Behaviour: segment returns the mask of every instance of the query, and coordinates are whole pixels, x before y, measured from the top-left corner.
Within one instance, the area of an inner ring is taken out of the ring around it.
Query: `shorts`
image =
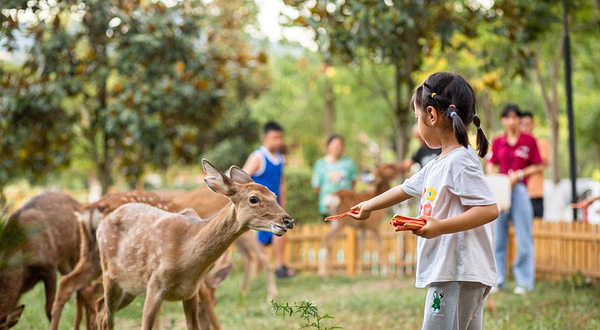
[[[270,245],[272,242],[274,234],[270,232],[265,232],[259,231],[257,234],[257,240],[263,245]]]
[[[464,282],[454,281],[452,282],[439,282],[430,284],[427,293],[422,330],[481,330],[483,326],[483,306],[491,287],[478,282]]]
[[[535,218],[543,218],[544,210],[544,206],[543,197],[541,198],[532,198],[531,201],[533,208],[534,219]]]

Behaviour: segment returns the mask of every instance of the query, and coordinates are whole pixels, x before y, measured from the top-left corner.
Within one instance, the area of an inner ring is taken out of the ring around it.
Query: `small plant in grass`
[[[298,314],[300,318],[304,320],[305,324],[301,325],[300,329],[311,328],[322,330],[343,329],[339,326],[333,326],[327,327],[321,324],[324,320],[335,318],[328,314],[320,315],[319,313],[318,306],[311,302],[304,300],[290,305],[289,303],[278,303],[271,299],[272,311],[274,316],[281,314],[284,319],[286,316],[290,317],[294,314]]]

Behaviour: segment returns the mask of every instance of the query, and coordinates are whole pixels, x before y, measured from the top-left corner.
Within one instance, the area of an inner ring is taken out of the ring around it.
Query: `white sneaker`
[[[525,288],[520,286],[519,286],[515,287],[515,288],[513,292],[518,295],[523,295],[527,293],[529,291]]]

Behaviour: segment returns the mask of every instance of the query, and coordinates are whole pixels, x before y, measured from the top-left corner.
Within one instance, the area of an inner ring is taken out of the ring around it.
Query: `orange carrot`
[[[336,215],[326,217],[324,220],[327,221],[334,220],[342,218],[351,214],[359,214],[355,211],[357,210],[351,210],[344,213]]]

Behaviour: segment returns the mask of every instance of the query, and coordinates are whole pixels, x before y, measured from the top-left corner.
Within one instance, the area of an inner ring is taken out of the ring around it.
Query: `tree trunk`
[[[327,74],[328,70],[331,66],[329,59],[325,59],[323,64],[324,80],[323,88],[324,108],[324,124],[323,131],[327,137],[332,134],[334,130],[335,112],[335,102],[333,89],[332,82],[330,78]]]
[[[0,216],[3,216],[8,215],[8,209],[7,200],[4,191],[5,185],[4,183],[0,183]]]
[[[535,58],[533,67],[546,109],[548,124],[551,130],[550,143],[551,147],[550,166],[551,179],[555,184],[559,182],[560,178],[560,168],[558,151],[559,137],[558,108],[557,81],[557,67],[555,64],[557,60],[555,59],[551,72],[551,95],[549,95],[539,65],[539,59]]]
[[[402,96],[402,86],[403,82],[409,83],[411,81],[410,77],[403,76],[400,61],[395,61],[394,65],[395,67],[395,75],[394,88],[395,92],[394,109],[394,121],[393,125],[395,134],[395,145],[397,160],[402,161],[407,154],[409,141],[409,133],[411,130],[409,126],[409,115],[408,117],[409,110],[407,105]]]

